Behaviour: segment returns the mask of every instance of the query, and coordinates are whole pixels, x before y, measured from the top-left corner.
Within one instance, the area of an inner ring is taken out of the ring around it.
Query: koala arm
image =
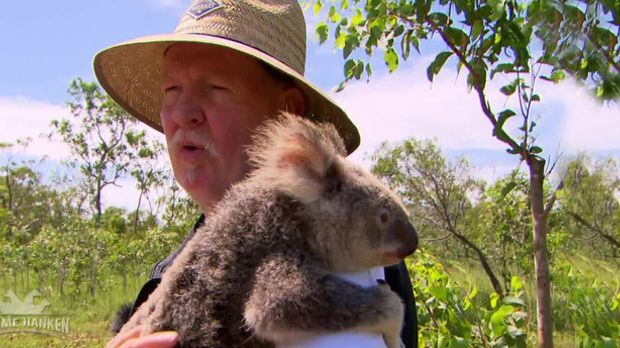
[[[255,285],[245,308],[244,317],[248,326],[260,337],[280,345],[315,337],[321,334],[349,331],[382,335],[388,347],[400,347],[400,333],[403,315],[403,306],[399,297],[386,286],[365,288],[321,271],[317,268],[309,267],[298,260],[280,255],[272,257],[258,269]]]

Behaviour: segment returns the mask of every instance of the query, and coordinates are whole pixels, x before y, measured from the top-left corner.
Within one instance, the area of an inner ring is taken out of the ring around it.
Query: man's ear
[[[290,86],[285,88],[285,89],[281,96],[282,100],[281,105],[283,105],[283,111],[297,115],[301,116],[305,114],[306,108],[306,101],[304,95],[300,89],[296,86]]]

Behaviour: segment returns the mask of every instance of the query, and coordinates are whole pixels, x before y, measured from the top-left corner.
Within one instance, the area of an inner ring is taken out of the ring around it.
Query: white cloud
[[[333,96],[346,111],[359,129],[362,140],[360,147],[352,156],[354,160],[368,164],[363,158],[374,151],[380,143],[386,140],[397,142],[413,136],[419,139],[436,139],[443,150],[489,149],[503,151],[506,147],[491,135],[492,126],[482,113],[476,92],[467,93],[464,71],[459,77],[449,63],[430,85],[426,77],[426,69],[431,57],[420,57],[416,63],[400,69],[394,74],[382,74],[373,76],[370,83],[360,82],[353,83],[342,92]],[[586,90],[570,82],[557,85],[540,81],[536,88],[543,101],[532,111],[538,126],[534,133],[545,150],[545,156],[555,156],[557,152],[572,153],[580,151],[592,151],[620,149],[620,108],[617,103],[610,106],[599,106]],[[495,112],[510,107],[517,111],[516,100],[509,100],[499,92],[499,87],[507,81],[500,76],[487,86],[487,95]],[[517,129],[519,120],[517,116],[506,126],[510,129]],[[513,136],[518,137],[520,131],[514,131]],[[506,154],[507,159],[512,156]]]
[[[102,193],[102,202],[105,207],[113,206],[122,207],[130,211],[134,210],[136,208],[139,195],[139,192],[135,185],[136,183],[133,178],[126,178],[118,181],[116,186],[112,185],[105,188]],[[146,205],[145,200],[141,203]]]
[[[432,86],[425,77],[425,62],[420,62],[412,68],[400,70],[396,74],[373,77],[370,83],[358,82],[349,86],[342,92],[333,96],[347,112],[359,129],[362,140],[360,148],[352,157],[359,161],[365,152],[370,153],[383,141],[400,141],[413,136],[419,139],[435,138],[444,150],[469,148],[503,150],[499,142],[491,137],[491,126],[481,113],[476,94],[468,94],[464,82],[454,79],[454,74],[447,72],[437,76]]]
[[[620,149],[620,104],[616,103],[601,105],[584,89],[571,82],[566,82],[558,86],[555,86],[548,91],[549,99],[562,104],[564,115],[564,121],[560,127],[560,137],[565,148],[571,152],[615,150]]]
[[[28,98],[23,96],[11,97],[0,96],[0,117],[3,126],[0,129],[0,142],[15,143],[16,140],[28,137],[32,138],[32,142],[26,150],[25,154],[38,157],[47,156],[51,159],[59,159],[66,158],[69,153],[68,148],[63,144],[57,141],[50,141],[39,136],[50,131],[50,120],[55,119],[66,118],[71,115],[65,106],[45,102]]]

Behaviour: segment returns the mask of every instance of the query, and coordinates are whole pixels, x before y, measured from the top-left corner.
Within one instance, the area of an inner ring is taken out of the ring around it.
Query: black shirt
[[[405,306],[404,326],[401,335],[402,340],[406,348],[418,348],[417,331],[417,316],[415,302],[413,295],[412,287],[406,266],[403,261],[396,265],[385,267],[385,278],[391,289],[401,297]],[[153,267],[150,278],[143,286],[133,306],[132,315],[141,304],[147,300],[149,295],[154,291],[161,281],[161,276],[195,233],[198,228],[204,223],[205,216],[202,214],[186,237],[181,246],[174,252],[164,259],[160,261]]]

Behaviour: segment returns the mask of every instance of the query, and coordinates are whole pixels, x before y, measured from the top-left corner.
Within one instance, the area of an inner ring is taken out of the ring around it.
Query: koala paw
[[[387,348],[405,348],[405,347],[400,338],[400,336],[396,337],[386,337],[384,334],[383,338]]]
[[[388,348],[400,348],[404,347],[401,341],[400,336],[404,315],[404,307],[401,298],[389,288],[389,285],[385,284],[378,284],[379,288],[384,296],[385,316],[382,328],[383,334],[383,338]]]

